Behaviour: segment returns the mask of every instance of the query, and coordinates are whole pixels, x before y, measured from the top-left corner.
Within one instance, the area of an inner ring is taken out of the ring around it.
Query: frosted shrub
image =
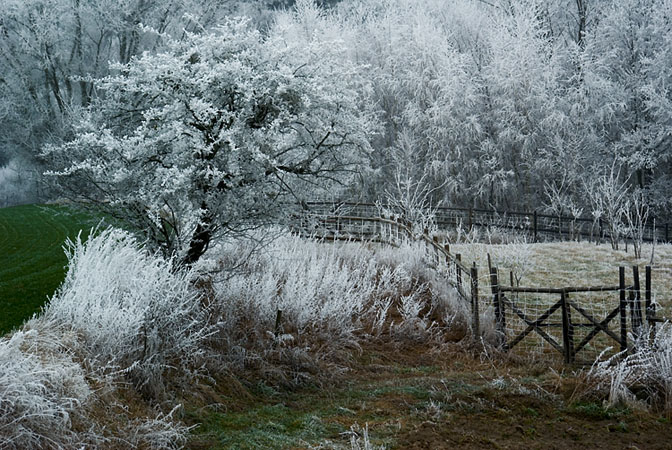
[[[46,308],[41,320],[72,329],[83,337],[86,355],[98,369],[106,373],[120,371],[129,375],[137,387],[145,388],[150,395],[161,394],[164,372],[171,367],[179,367],[183,373],[193,366],[195,361],[201,354],[199,343],[207,336],[206,315],[190,282],[191,273],[171,271],[171,262],[140,249],[137,242],[128,233],[109,228],[84,243],[79,239],[68,243],[69,267],[65,281]]]
[[[16,449],[62,447],[73,447],[91,440],[87,436],[78,435],[72,431],[72,416],[78,416],[80,423],[82,419],[81,410],[91,395],[82,367],[73,361],[71,354],[65,350],[63,337],[47,331],[30,330],[16,332],[8,339],[0,339],[0,449]]]
[[[378,263],[385,266],[401,268],[408,274],[408,279],[422,277],[427,273],[427,255],[424,243],[411,241],[403,241],[397,248],[386,246],[379,249],[375,252],[375,258]]]
[[[182,448],[187,441],[187,437],[189,432],[192,428],[176,422],[172,415],[182,406],[178,405],[171,411],[167,414],[160,414],[154,418],[138,419],[130,424],[124,437],[124,443],[133,448],[148,448],[165,449]]]
[[[25,327],[8,338],[0,338],[0,449],[67,448],[176,448],[185,443],[189,428],[177,422],[173,416],[177,407],[167,414],[157,413],[148,409],[132,408],[118,404],[110,377],[100,378],[97,368],[83,363],[79,357],[83,344],[79,336],[62,328],[54,328],[39,318],[30,321]],[[121,445],[112,445],[113,441]]]
[[[249,259],[243,269],[219,282],[213,283],[221,314],[220,329],[232,345],[253,344],[276,339],[275,332],[280,330],[284,344],[300,345],[308,336],[321,341],[328,346],[338,345],[345,346],[355,345],[353,335],[361,326],[360,318],[366,315],[369,302],[377,288],[375,277],[377,271],[375,263],[363,253],[345,258],[336,248],[292,238],[284,238],[276,241],[262,252],[256,254]],[[282,312],[281,330],[274,329],[278,309]]]
[[[217,338],[212,340],[226,360],[240,368],[251,367],[287,374],[288,365],[295,379],[303,377],[321,362],[332,363],[348,356],[345,350],[358,347],[363,340],[374,338],[413,339],[428,339],[436,318],[430,319],[430,314],[452,307],[448,289],[423,261],[424,254],[413,246],[405,246],[400,249],[372,248],[358,244],[327,244],[283,236],[241,263],[230,256],[245,254],[239,244],[217,248],[216,257],[225,268],[230,264],[233,268],[213,277],[210,288],[219,319]],[[447,314],[453,321],[456,313]],[[210,263],[202,267],[217,266]]]
[[[650,344],[642,339],[635,352],[619,360],[620,354],[602,361],[598,360],[589,371],[589,376],[597,382],[597,388],[608,392],[608,404],[629,403],[646,394],[646,399],[652,406],[661,408],[672,414],[672,325],[666,323],[658,329],[654,341]]]

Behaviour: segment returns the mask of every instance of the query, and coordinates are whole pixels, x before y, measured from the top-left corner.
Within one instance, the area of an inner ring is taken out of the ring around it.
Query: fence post
[[[571,321],[571,313],[570,306],[568,302],[568,294],[564,289],[561,293],[562,320],[563,334],[563,346],[565,359],[565,363],[570,364],[574,362],[574,334],[573,325]]]
[[[472,326],[473,332],[476,338],[480,338],[480,323],[479,310],[478,277],[478,270],[475,262],[474,261],[471,271],[471,288],[472,310]]]
[[[652,302],[652,293],[651,276],[652,272],[651,267],[647,265],[645,269],[645,299],[646,317],[649,329],[649,337],[650,341],[653,341],[655,337],[655,331],[656,325],[655,321],[656,311],[656,306]]]
[[[395,231],[395,235],[396,243],[400,243],[400,241],[399,234],[400,236],[401,219],[402,218],[398,217],[396,219]]]
[[[470,207],[468,213],[468,219],[469,231],[472,231],[473,227],[473,208]]]
[[[537,213],[538,212],[534,211],[533,216],[533,242],[537,244],[538,238],[538,218]]]
[[[633,278],[632,302],[630,306],[631,310],[631,322],[634,335],[638,338],[641,336],[643,324],[641,306],[641,299],[640,282],[638,266],[632,266]]]
[[[665,241],[666,243],[669,242],[669,225],[667,222],[665,225]]]
[[[277,340],[281,334],[282,330],[282,310],[278,309],[276,313],[276,316],[274,330],[274,335],[276,339],[276,343],[278,341]]]
[[[456,254],[455,257],[456,278],[456,282],[458,291],[459,292],[463,295],[462,283],[461,262],[461,254]]]
[[[626,316],[627,312],[626,307],[626,297],[625,274],[625,268],[621,266],[619,269],[619,303],[620,325],[621,352],[625,352],[627,349],[627,322]]]
[[[506,343],[505,340],[505,318],[503,305],[501,301],[501,292],[499,286],[497,267],[491,267],[490,272],[491,290],[492,290],[495,313],[497,344],[500,347],[504,347]]]

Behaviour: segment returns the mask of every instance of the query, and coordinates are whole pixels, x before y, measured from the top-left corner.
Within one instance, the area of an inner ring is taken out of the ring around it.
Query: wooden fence
[[[643,308],[638,266],[632,266],[633,282],[627,286],[624,267],[619,267],[619,286],[564,287],[560,288],[505,286],[500,284],[497,268],[491,268],[491,283],[498,343],[504,349],[511,350],[522,343],[527,336],[534,333],[562,355],[567,363],[594,361],[595,355],[610,345],[616,351],[628,351],[644,339],[654,337],[656,324],[665,320],[656,317],[656,307],[652,301],[651,280],[651,266],[645,268],[644,308]],[[543,294],[555,298],[543,308],[537,308],[534,316],[525,311],[531,298],[537,298]],[[507,317],[513,317],[524,324],[523,330],[507,324]],[[560,330],[555,336],[548,330],[554,328]],[[598,294],[597,301],[586,294]],[[587,352],[592,343],[594,348],[593,352]],[[528,294],[522,300],[520,294]],[[594,342],[599,338],[603,339],[598,343]],[[582,357],[582,353],[589,353]]]
[[[642,309],[642,293],[638,266],[632,268],[632,284],[626,284],[625,267],[619,267],[619,286],[559,287],[535,287],[507,286],[501,282],[497,267],[488,268],[489,286],[479,286],[479,269],[475,263],[471,266],[464,265],[460,255],[451,253],[449,243],[440,242],[438,236],[430,236],[426,230],[415,230],[412,224],[400,218],[377,216],[377,209],[372,204],[362,208],[357,210],[346,210],[347,215],[315,213],[308,213],[296,218],[295,231],[308,236],[329,240],[349,240],[379,242],[396,246],[409,239],[423,243],[426,247],[429,261],[447,280],[469,311],[472,333],[479,338],[483,332],[482,321],[492,319],[498,346],[506,351],[529,350],[532,336],[548,345],[551,353],[561,354],[566,363],[591,362],[605,348],[612,347],[617,351],[628,351],[648,333],[655,333],[656,324],[667,320],[656,316],[656,308],[652,301],[651,266],[645,268],[644,305]],[[485,309],[494,309],[493,317],[482,314]],[[548,301],[539,301],[544,296]],[[628,336],[635,338],[630,342]]]
[[[611,239],[611,232],[612,228],[607,220],[588,217],[575,217],[528,212],[502,211],[472,208],[448,207],[439,207],[434,210],[434,222],[439,230],[447,230],[461,227],[466,230],[482,227],[495,227],[514,231],[528,235],[532,241],[536,242],[551,239],[562,239],[573,240],[584,239],[593,241],[602,240],[607,241]],[[308,202],[306,205],[312,213],[341,213],[347,215],[363,217],[373,217],[379,215],[379,209],[377,205],[371,203],[335,202]],[[658,223],[651,217],[644,227],[642,236],[643,242],[672,242],[672,226],[668,223]],[[401,211],[395,212],[403,215]]]

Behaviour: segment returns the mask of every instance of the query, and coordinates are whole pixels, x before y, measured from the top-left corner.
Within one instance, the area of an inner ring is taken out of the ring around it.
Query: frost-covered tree
[[[228,14],[245,14],[254,17],[255,23],[262,25],[270,22],[271,7],[285,5],[284,0],[174,0],[168,1],[130,0],[2,0],[0,4],[0,168],[12,159],[12,165],[24,171],[35,171],[40,162],[35,159],[44,143],[61,138],[70,131],[68,117],[71,110],[88,105],[96,95],[93,79],[109,75],[109,62],[126,62],[145,51],[154,52],[161,48],[162,41],[156,35],[142,32],[142,27],[151,27],[163,33],[169,33],[177,38],[186,30],[211,27]],[[0,190],[9,191],[8,182],[2,181]]]
[[[448,2],[437,0],[418,2],[407,0],[383,0],[370,2],[351,0],[342,4],[343,36],[356,42],[357,51],[350,57],[368,62],[368,76],[373,82],[374,96],[381,109],[385,127],[382,139],[377,141],[374,162],[382,177],[375,180],[377,187],[394,180],[396,161],[390,156],[397,154],[401,147],[413,147],[415,161],[421,161],[414,179],[422,178],[435,188],[433,201],[442,200],[448,204],[526,208],[539,204],[547,173],[537,177],[537,162],[547,148],[557,147],[556,153],[562,152],[565,124],[562,108],[565,53],[560,42],[548,30],[545,3],[535,0],[521,0],[514,2],[495,2],[497,6],[471,0]]]
[[[293,44],[271,32],[267,38],[251,28],[245,19],[230,20],[210,33],[189,33],[180,41],[168,39],[168,50],[131,59],[130,63],[115,66],[116,75],[97,81],[97,88],[104,93],[82,116],[71,139],[59,145],[48,146],[43,154],[54,168],[49,172],[74,198],[102,206],[146,232],[149,239],[171,253],[177,253],[186,265],[198,260],[218,233],[239,233],[268,222],[299,200],[347,181],[349,177],[358,172],[369,151],[368,137],[375,129],[374,117],[362,101],[366,87],[355,66],[348,62],[339,43],[314,40]]]

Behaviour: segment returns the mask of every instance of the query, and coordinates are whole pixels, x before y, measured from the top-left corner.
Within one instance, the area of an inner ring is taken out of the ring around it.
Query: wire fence
[[[633,265],[631,278],[626,284],[626,268],[618,268],[618,285],[603,286],[523,287],[517,285],[511,271],[508,278],[495,267],[479,268],[475,262],[470,266],[462,262],[461,254],[451,253],[450,244],[399,217],[380,215],[375,205],[345,205],[326,211],[311,211],[296,218],[294,230],[301,234],[327,240],[351,240],[377,242],[398,246],[405,241],[411,240],[424,243],[428,262],[444,275],[470,312],[470,328],[477,339],[494,326],[496,344],[506,351],[541,357],[560,354],[566,363],[591,363],[602,353],[610,354],[631,350],[637,343],[654,336],[657,324],[667,321],[660,313],[653,289],[653,269],[647,265],[641,283],[639,267]]]

